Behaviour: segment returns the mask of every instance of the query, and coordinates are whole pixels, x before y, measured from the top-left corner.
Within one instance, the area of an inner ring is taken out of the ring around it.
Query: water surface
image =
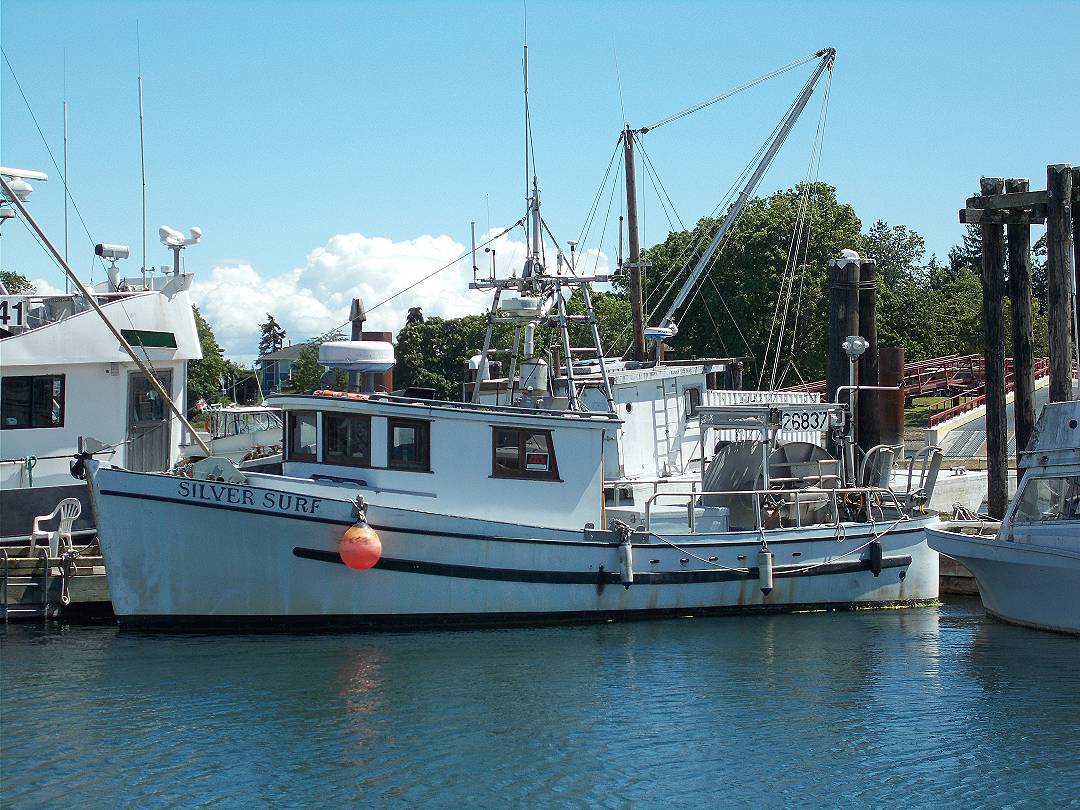
[[[4,807],[320,806],[325,805],[454,807],[565,806],[1080,806],[1080,640],[1008,626],[986,618],[976,600],[923,609],[677,620],[527,629],[371,634],[233,635],[184,636],[120,632],[110,627],[43,628],[12,625],[2,629],[2,803]]]

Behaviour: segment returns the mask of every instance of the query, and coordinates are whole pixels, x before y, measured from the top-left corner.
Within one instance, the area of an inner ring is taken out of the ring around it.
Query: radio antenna
[[[147,282],[147,247],[146,232],[147,210],[147,188],[145,166],[144,122],[143,89],[141,67],[141,42],[138,19],[136,22],[137,30],[138,90],[139,124],[140,152],[142,203],[142,260],[141,264],[143,287],[146,288]]]

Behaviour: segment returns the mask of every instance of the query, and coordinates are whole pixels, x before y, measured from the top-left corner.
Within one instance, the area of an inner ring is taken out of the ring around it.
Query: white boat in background
[[[269,463],[280,463],[281,457],[283,430],[280,408],[265,405],[252,406],[212,404],[203,411],[204,429],[198,433],[209,450],[209,454],[194,442],[183,444],[180,449],[184,463],[198,461],[210,455],[227,458],[239,466],[246,462]]]
[[[15,294],[0,287],[0,359],[0,545],[26,545],[35,516],[49,514],[64,498],[78,498],[83,508],[73,530],[81,538],[93,537],[94,520],[85,483],[72,478],[70,464],[83,451],[136,471],[169,470],[180,458],[180,445],[189,440],[181,421],[169,413],[168,405],[81,294]],[[108,278],[88,291],[172,397],[179,402],[185,400],[188,361],[202,357],[189,292],[193,274],[168,271],[123,278],[116,263],[127,255],[126,246],[98,244],[96,254],[109,263]],[[25,177],[41,181],[43,173],[4,168],[0,172],[12,184]],[[11,201],[5,199],[3,211],[9,214]]]
[[[1020,466],[1024,475],[1002,521],[937,521],[926,529],[930,547],[963,563],[975,576],[984,606],[989,613],[1010,623],[1080,635],[1080,401],[1048,403],[1040,416],[1028,449],[1021,455]]]

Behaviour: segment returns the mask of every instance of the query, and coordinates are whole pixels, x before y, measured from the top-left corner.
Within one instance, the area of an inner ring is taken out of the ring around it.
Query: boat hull
[[[926,529],[929,545],[941,553],[958,560],[972,572],[976,579],[982,601],[987,612],[1007,622],[1035,628],[1071,634],[1080,636],[1080,554],[1065,549],[1042,547],[1026,543],[1005,541],[990,537],[964,535],[935,526]]]
[[[938,555],[927,547],[922,524],[908,520],[883,536],[879,568],[870,556],[873,526],[832,528],[766,533],[775,559],[773,590],[763,594],[756,561],[762,538],[756,532],[658,537],[633,545],[633,584],[624,588],[619,545],[609,533],[529,527],[367,504],[367,520],[382,538],[382,557],[373,569],[358,572],[343,565],[337,549],[340,536],[356,520],[355,490],[312,487],[312,481],[282,478],[271,488],[225,484],[100,468],[92,476],[103,553],[108,567],[115,613],[122,626],[164,627],[331,626],[422,626],[456,624],[505,624],[693,614],[906,605],[937,599]]]

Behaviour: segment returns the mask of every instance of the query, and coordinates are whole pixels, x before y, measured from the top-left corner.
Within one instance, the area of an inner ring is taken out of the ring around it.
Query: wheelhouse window
[[[353,414],[335,414],[327,412],[323,414],[324,454],[323,463],[360,467],[370,467],[370,451],[371,421],[369,416]]]
[[[493,478],[516,478],[546,480],[558,480],[557,466],[550,431],[530,430],[493,427]]]
[[[304,461],[313,462],[317,460],[317,412],[290,411],[287,416],[286,427],[287,427],[286,446],[287,451],[286,460],[293,461]]]
[[[388,449],[388,468],[393,469],[424,471],[430,471],[430,423],[425,421],[388,418],[387,423]]]
[[[697,387],[693,387],[684,389],[684,394],[687,418],[695,417],[701,402],[701,390]]]
[[[1031,478],[1020,496],[1017,508],[1013,519],[1013,523],[1039,523],[1043,522],[1080,520],[1080,475],[1039,478]]]
[[[63,427],[65,406],[65,375],[41,375],[37,376],[4,376],[0,382],[0,429],[48,428]]]

